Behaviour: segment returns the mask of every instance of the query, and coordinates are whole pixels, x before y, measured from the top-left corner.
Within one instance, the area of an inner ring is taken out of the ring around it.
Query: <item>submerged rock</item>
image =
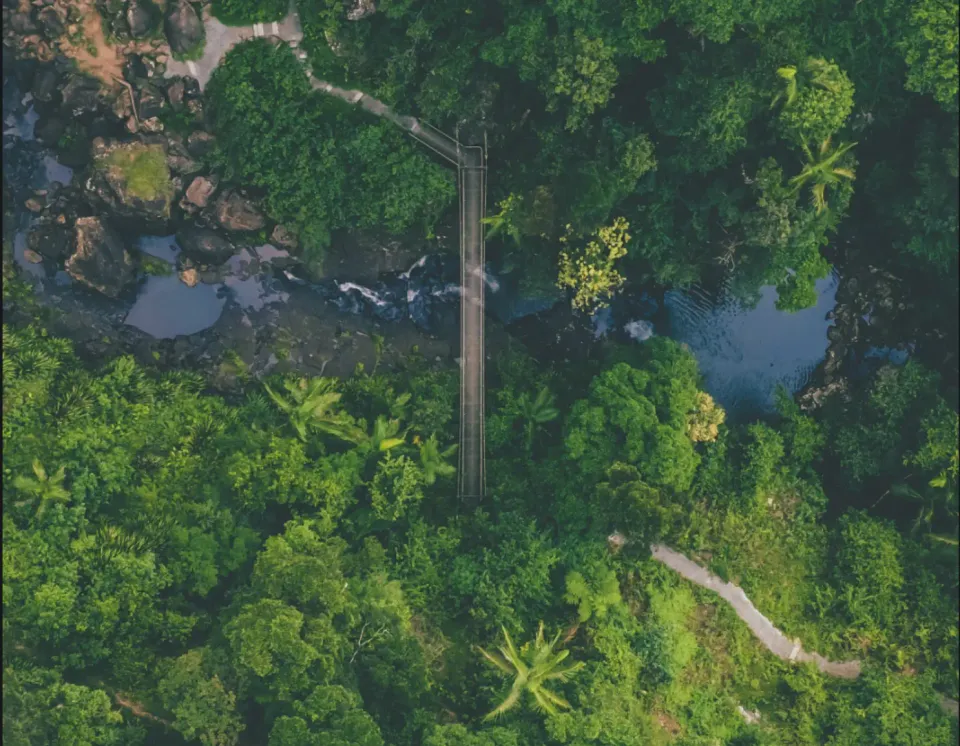
[[[123,245],[118,235],[107,226],[100,217],[77,218],[74,229],[76,248],[75,252],[66,262],[65,269],[72,278],[112,298],[116,298],[136,279],[132,258]]]
[[[74,117],[78,117],[96,112],[100,105],[100,84],[95,79],[80,75],[73,75],[62,89],[62,110]]]
[[[177,242],[180,246],[184,255],[202,264],[211,265],[221,264],[231,257],[236,251],[236,247],[229,241],[210,229],[189,225],[183,228],[176,234]]]

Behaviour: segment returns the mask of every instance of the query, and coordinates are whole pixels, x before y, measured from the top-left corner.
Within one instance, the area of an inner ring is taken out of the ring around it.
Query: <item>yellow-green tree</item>
[[[582,311],[593,312],[605,306],[613,293],[623,285],[625,279],[615,267],[615,262],[627,253],[626,246],[631,237],[627,232],[629,225],[623,217],[619,217],[609,226],[600,228],[595,239],[590,241],[576,257],[566,250],[561,251],[559,267],[558,284],[559,288],[568,288],[574,291],[572,302],[574,308]],[[560,241],[565,244],[569,241],[569,234]]]

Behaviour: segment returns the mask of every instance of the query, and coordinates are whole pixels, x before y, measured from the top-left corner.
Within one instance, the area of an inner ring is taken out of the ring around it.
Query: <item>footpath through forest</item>
[[[392,122],[458,168],[460,190],[462,303],[461,310],[461,419],[459,494],[467,502],[478,502],[484,491],[484,346],[483,325],[484,303],[484,255],[482,219],[485,209],[486,156],[483,147],[463,147],[455,140],[413,117],[398,115],[383,103],[358,90],[347,90],[316,78],[306,69],[312,87]],[[653,558],[697,585],[716,593],[728,603],[765,647],[783,660],[813,662],[825,674],[853,680],[861,674],[860,661],[832,662],[815,653],[804,651],[799,640],[791,640],[758,611],[740,587],[724,581],[682,554],[662,545],[651,545]],[[205,21],[207,39],[203,57],[195,62],[169,62],[166,77],[189,75],[196,78],[202,89],[227,51],[240,41],[260,37],[273,37],[290,45],[302,62],[307,57],[298,47],[303,35],[297,12],[293,9],[283,21],[244,27],[227,27],[212,17]],[[944,697],[941,702],[944,710],[956,717],[960,712],[960,702]]]
[[[714,592],[730,604],[736,613],[748,626],[761,643],[769,650],[782,659],[791,661],[814,662],[820,671],[833,676],[852,679],[858,677],[861,671],[860,661],[832,662],[817,654],[804,651],[799,640],[792,641],[759,612],[739,586],[726,582],[680,553],[663,545],[654,544],[650,547],[653,558],[699,586]],[[960,702],[943,696],[940,703],[944,710],[955,717],[960,716]]]

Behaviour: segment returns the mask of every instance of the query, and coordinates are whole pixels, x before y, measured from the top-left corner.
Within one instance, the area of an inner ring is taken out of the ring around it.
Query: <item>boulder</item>
[[[211,175],[206,177],[202,176],[195,177],[188,187],[185,194],[185,201],[199,208],[203,208],[207,206],[210,198],[216,190],[219,180],[216,175]]]
[[[169,216],[174,189],[167,164],[163,145],[144,141],[120,142],[96,138],[93,142],[92,152],[94,160],[92,173],[85,183],[84,188],[92,202],[101,204],[121,217],[152,220],[166,220]]]
[[[172,136],[168,139],[167,152],[167,164],[172,173],[187,175],[198,172],[203,165],[191,157],[182,142],[182,138]]]
[[[24,35],[35,34],[39,29],[32,19],[29,12],[19,12],[10,14],[7,24],[10,29],[17,34]]]
[[[118,235],[98,217],[87,217],[77,219],[74,230],[75,240],[75,251],[66,262],[65,269],[72,278],[112,298],[117,298],[131,284],[135,281],[135,273],[132,258],[123,245]]]
[[[236,248],[231,242],[209,229],[191,225],[187,225],[176,233],[177,242],[180,246],[184,255],[204,265],[214,265],[223,263],[236,252]]]
[[[66,225],[62,225],[55,222],[50,223],[42,223],[34,228],[28,235],[27,244],[30,249],[47,258],[57,261],[62,261],[70,255],[72,232]]]
[[[46,65],[39,69],[34,77],[31,90],[34,100],[42,102],[50,102],[57,93],[57,86],[59,82],[59,77],[54,67]]]
[[[190,155],[196,158],[203,158],[211,153],[215,147],[215,138],[211,133],[200,130],[191,133],[187,139],[187,149]]]
[[[278,224],[273,230],[270,237],[270,242],[276,246],[286,249],[295,249],[298,245],[298,239],[297,235],[282,225]]]
[[[166,97],[172,109],[178,112],[183,110],[185,103],[185,84],[182,78],[177,77],[171,80],[168,84],[166,90]]]
[[[129,0],[126,11],[126,20],[132,37],[136,39],[142,38],[148,35],[151,30],[158,15],[158,8],[149,0]]]
[[[201,99],[188,99],[185,106],[186,110],[191,116],[194,122],[202,126],[205,120],[205,110],[203,102]]]
[[[55,116],[49,117],[42,117],[38,120],[34,130],[35,136],[41,143],[50,146],[55,146],[66,131],[66,122],[62,119]]]
[[[143,120],[155,117],[159,117],[162,113],[166,104],[165,97],[159,88],[149,83],[141,83],[137,92],[138,110],[139,117]]]
[[[92,78],[76,75],[71,77],[62,89],[62,109],[64,113],[74,117],[78,117],[95,112],[100,104],[99,92],[100,88],[99,82]]]
[[[164,20],[164,31],[173,53],[179,55],[185,55],[191,53],[204,41],[205,31],[201,20],[193,6],[186,0],[170,0]]]
[[[138,84],[138,81],[147,77],[148,70],[141,56],[137,54],[127,54],[125,60],[126,60],[123,69],[123,74],[125,79],[132,84]]]
[[[216,221],[224,228],[230,231],[257,231],[263,228],[265,224],[265,217],[251,200],[241,195],[236,190],[229,190],[218,199],[215,208]]]
[[[65,31],[65,25],[61,17],[53,7],[47,7],[39,13],[38,20],[44,34],[48,39],[53,40],[59,39]]]

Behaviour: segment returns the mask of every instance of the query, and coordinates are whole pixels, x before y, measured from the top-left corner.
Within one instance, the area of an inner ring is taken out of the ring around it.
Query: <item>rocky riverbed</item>
[[[59,313],[55,328],[79,342],[92,357],[131,350],[146,362],[257,374],[276,369],[349,373],[359,361],[372,366],[377,350],[373,336],[388,338],[386,357],[398,359],[413,349],[441,364],[455,364],[458,329],[457,247],[443,237],[433,240],[338,235],[319,282],[307,276],[297,259],[297,237],[268,218],[256,193],[228,180],[211,159],[215,141],[198,81],[190,76],[165,77],[170,48],[197,43],[193,21],[182,8],[163,23],[167,40],[143,37],[141,4],[130,4],[128,17],[107,18],[119,80],[105,81],[103,65],[86,68],[66,25],[40,21],[51,14],[37,5],[3,9],[9,25],[4,46],[4,183],[5,241],[21,270],[35,280],[40,302]],[[842,278],[824,282],[817,307],[793,316],[775,310],[766,288],[756,309],[741,307],[720,290],[630,288],[607,310],[591,318],[572,313],[557,292],[524,298],[515,272],[498,275],[495,265],[488,269],[488,309],[502,323],[489,325],[488,355],[513,334],[542,356],[566,363],[598,356],[603,342],[641,343],[654,334],[668,334],[689,344],[701,362],[709,388],[725,406],[753,416],[770,410],[772,388],[782,382],[810,409],[845,391],[848,381],[886,362],[902,363],[914,350],[917,334],[901,321],[910,307],[901,280],[867,264]],[[453,215],[445,235],[457,236]]]

